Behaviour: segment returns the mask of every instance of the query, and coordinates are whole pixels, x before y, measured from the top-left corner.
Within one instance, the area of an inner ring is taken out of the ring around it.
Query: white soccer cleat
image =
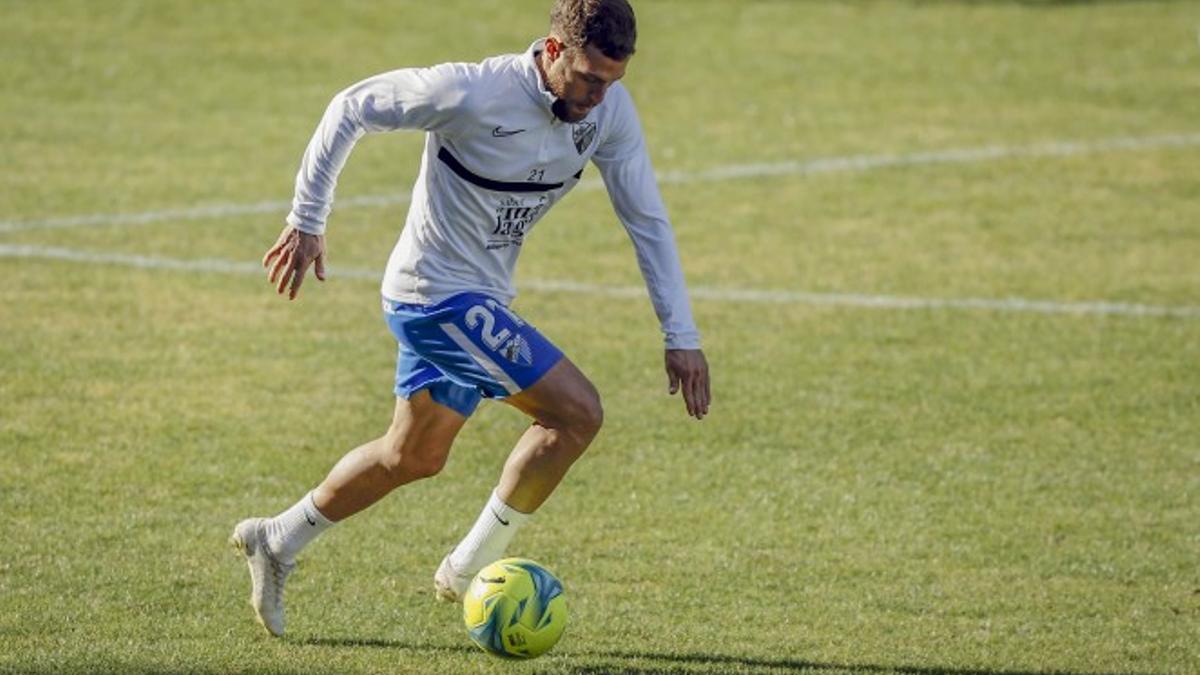
[[[250,570],[252,585],[250,603],[260,624],[274,636],[283,636],[285,624],[284,603],[284,585],[288,575],[295,569],[295,564],[278,561],[266,548],[264,518],[253,518],[240,521],[228,541],[246,561]]]
[[[461,601],[474,576],[473,574],[463,574],[453,568],[447,555],[440,564],[434,576],[434,585],[436,594],[439,600],[456,603]]]

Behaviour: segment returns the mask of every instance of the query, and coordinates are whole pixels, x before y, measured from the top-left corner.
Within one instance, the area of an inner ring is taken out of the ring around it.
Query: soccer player
[[[592,383],[554,344],[508,307],[516,293],[511,280],[518,253],[536,222],[578,182],[587,161],[597,166],[616,213],[631,238],[664,336],[669,393],[681,392],[688,414],[702,420],[710,405],[709,373],[692,314],[670,224],[658,191],[633,102],[620,82],[635,48],[635,18],[627,0],[556,0],[551,10],[549,34],[522,53],[493,57],[476,64],[454,63],[392,71],[355,84],[333,98],[308,145],[297,176],[293,206],[281,235],[263,258],[271,284],[294,300],[310,267],[324,281],[325,226],[337,178],[357,140],[367,133],[413,128],[425,131],[425,147],[406,222],[388,263],[382,285],[382,314],[398,342],[394,418],[385,434],[346,453],[317,487],[274,518],[251,518],[237,524],[230,542],[249,564],[252,584],[251,602],[258,620],[274,635],[284,634],[284,585],[299,551],[323,530],[373,504],[397,487],[439,473],[459,431],[483,397],[501,400],[531,417],[531,426],[521,435],[476,523],[437,568],[433,581],[438,598],[457,602],[477,571],[502,556],[512,537],[549,496],[602,427],[601,401]]]

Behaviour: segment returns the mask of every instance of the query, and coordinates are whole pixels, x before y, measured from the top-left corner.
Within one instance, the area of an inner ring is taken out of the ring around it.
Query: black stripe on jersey
[[[475,185],[489,190],[507,192],[540,192],[556,190],[564,186],[564,182],[550,183],[498,181],[481,176],[472,172],[460,163],[446,148],[442,146],[439,150],[437,157],[462,179]],[[582,168],[573,177],[577,179],[582,175]]]

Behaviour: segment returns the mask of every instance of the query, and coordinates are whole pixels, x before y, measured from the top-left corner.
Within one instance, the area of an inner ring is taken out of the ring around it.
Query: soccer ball
[[[507,558],[488,565],[479,572],[470,584],[463,601],[464,621],[471,639],[484,650],[495,656],[520,659],[534,658],[549,651],[561,637],[567,621],[567,611],[561,582],[550,572],[536,562],[520,558]]]

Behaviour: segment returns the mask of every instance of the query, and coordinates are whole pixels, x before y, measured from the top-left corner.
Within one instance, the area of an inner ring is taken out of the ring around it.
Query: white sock
[[[310,490],[298,503],[266,522],[267,540],[267,548],[276,559],[285,563],[292,563],[300,550],[319,534],[334,524],[330,521],[317,509],[313,500],[313,494]]]
[[[473,575],[485,566],[503,557],[505,550],[518,529],[532,515],[517,511],[503,502],[493,489],[490,498],[470,531],[449,556],[451,566],[460,574]]]

